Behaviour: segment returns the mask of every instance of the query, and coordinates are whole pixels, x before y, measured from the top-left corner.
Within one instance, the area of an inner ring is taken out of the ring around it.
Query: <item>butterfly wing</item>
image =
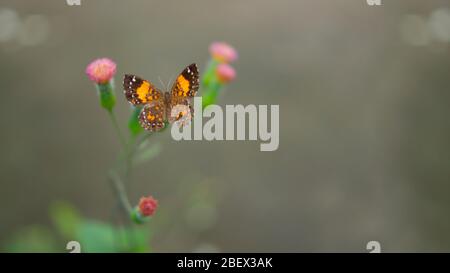
[[[139,115],[139,121],[141,126],[146,130],[153,131],[151,132],[162,130],[165,126],[165,122],[164,124],[166,107],[163,101],[159,100],[160,101],[154,101],[144,105]]]
[[[199,74],[197,65],[194,63],[185,68],[177,78],[172,87],[171,91],[171,95],[172,99],[177,98],[191,98],[195,96],[198,90],[199,86]]]
[[[189,99],[181,98],[175,98],[177,99],[172,99],[169,105],[170,110],[167,114],[167,120],[171,123],[182,120],[185,120],[181,123],[186,124],[187,124],[193,116],[193,108]]]
[[[199,88],[199,74],[197,65],[194,63],[185,68],[180,74],[177,78],[173,85],[171,91],[170,106],[170,110],[168,117],[170,123],[174,122],[186,117],[192,118],[193,114],[193,108],[191,105],[191,100],[196,94]]]
[[[127,99],[131,104],[136,105],[140,105],[156,101],[162,100],[162,92],[159,90],[152,84],[148,81],[144,80],[137,76],[133,75],[125,74],[123,82],[124,93]]]

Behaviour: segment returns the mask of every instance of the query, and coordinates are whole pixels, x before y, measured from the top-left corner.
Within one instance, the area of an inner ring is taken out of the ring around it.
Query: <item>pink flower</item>
[[[139,210],[140,213],[144,216],[150,216],[154,214],[158,205],[158,201],[151,196],[147,197],[143,197],[141,198],[138,206]]]
[[[100,58],[102,59],[97,59],[91,62],[86,68],[86,73],[90,79],[91,80],[99,84],[103,84],[106,83],[112,79],[116,72],[116,65],[111,59],[107,58]]]
[[[233,67],[227,64],[223,63],[224,64],[219,64],[217,67],[216,73],[218,78],[221,83],[227,83],[235,79],[236,75],[236,73]]]
[[[224,42],[214,42],[210,45],[209,50],[213,58],[220,62],[223,62],[228,63],[236,61],[238,57],[238,54],[236,50],[230,45]]]

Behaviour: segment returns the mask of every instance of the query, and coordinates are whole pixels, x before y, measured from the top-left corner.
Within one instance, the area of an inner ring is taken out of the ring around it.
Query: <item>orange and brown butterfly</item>
[[[191,99],[196,95],[199,87],[199,72],[195,63],[186,67],[179,75],[176,79],[170,91],[171,92],[163,92],[157,88],[152,83],[134,75],[126,74],[123,81],[124,92],[125,96],[130,103],[136,106],[143,106],[139,116],[139,122],[144,129],[151,131],[158,131],[164,128],[166,122],[172,123],[179,120],[188,114],[192,115]],[[180,110],[174,114],[173,110],[178,111],[177,109],[184,109],[177,105],[186,106],[190,113]]]

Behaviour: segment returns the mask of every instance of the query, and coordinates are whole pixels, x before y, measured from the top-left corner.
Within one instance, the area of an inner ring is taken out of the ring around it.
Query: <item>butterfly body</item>
[[[142,106],[139,118],[140,123],[143,128],[150,131],[159,131],[165,127],[165,122],[172,123],[185,117],[192,112],[191,100],[195,95],[199,87],[199,74],[196,64],[191,64],[184,69],[178,76],[169,92],[163,92],[155,87],[152,83],[134,75],[126,74],[123,81],[124,93],[128,101],[135,106]],[[189,113],[182,109],[189,109]]]

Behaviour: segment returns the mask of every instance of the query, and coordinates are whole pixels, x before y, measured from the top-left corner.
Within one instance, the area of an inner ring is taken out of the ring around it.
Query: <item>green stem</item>
[[[108,111],[109,115],[110,118],[112,122],[117,134],[119,138],[119,140],[124,149],[126,149],[127,143],[122,133],[118,124],[117,119],[113,111],[111,110],[112,111]]]
[[[131,176],[133,165],[133,158],[136,150],[143,141],[152,134],[142,136],[144,137],[139,138],[135,135],[131,135],[128,141],[126,141],[121,132],[114,114],[111,110],[110,114],[111,120],[121,141],[123,148],[118,157],[116,161],[114,169],[109,172],[108,176],[114,191],[118,199],[118,202],[125,213],[129,216],[131,215],[133,208],[130,203],[127,194],[127,188],[129,191],[130,182],[132,178]],[[120,177],[117,172],[123,173],[123,181]]]
[[[215,72],[217,65],[218,67],[219,62],[214,59],[211,59],[208,64],[204,74],[203,77],[202,82],[205,87],[208,87],[215,76]]]
[[[129,216],[132,212],[132,207],[129,201],[123,184],[120,178],[115,171],[110,171],[108,175],[113,189],[118,197],[121,206],[124,211]]]
[[[135,148],[135,136],[132,135],[129,140],[127,147],[126,145],[125,156],[125,169],[124,173],[125,179],[128,185],[127,185],[129,189],[129,187],[131,182],[130,182],[132,178],[131,176],[131,172],[133,163],[133,159]]]

